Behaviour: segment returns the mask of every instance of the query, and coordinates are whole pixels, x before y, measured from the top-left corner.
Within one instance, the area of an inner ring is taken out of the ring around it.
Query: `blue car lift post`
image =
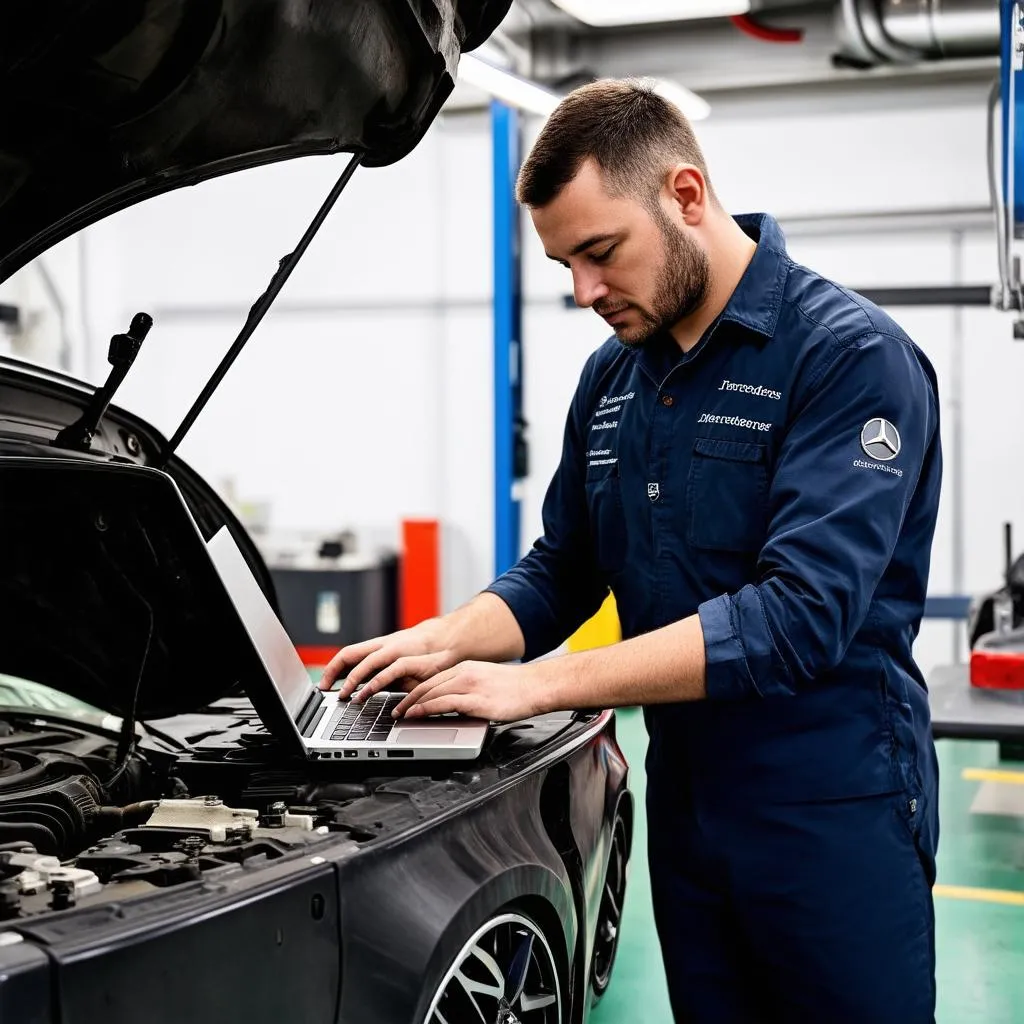
[[[493,159],[493,272],[494,301],[493,348],[494,426],[494,565],[496,577],[518,561],[520,546],[520,504],[518,496],[519,483],[527,474],[527,454],[522,406],[521,283],[521,247],[519,210],[515,197],[515,184],[520,162],[520,128],[518,112],[498,101],[491,101],[491,116]]]
[[[1000,63],[1000,85],[1002,137],[1001,189],[997,191],[1000,274],[998,307],[1017,312],[1013,335],[1020,340],[1024,335],[1024,322],[1019,260],[1013,256],[1014,240],[1024,236],[1024,19],[1024,4],[1015,0],[1000,0],[1001,34]],[[929,679],[929,694],[934,738],[998,740],[1003,758],[1024,758],[1024,693],[1012,691],[986,691],[971,687],[967,665],[956,665],[938,669]]]

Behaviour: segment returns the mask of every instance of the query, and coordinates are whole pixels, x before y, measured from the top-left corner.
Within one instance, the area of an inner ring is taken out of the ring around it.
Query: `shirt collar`
[[[766,338],[773,337],[778,322],[790,263],[785,250],[785,238],[777,221],[767,213],[735,215],[734,220],[757,245],[751,260],[719,319],[736,323]]]
[[[640,365],[654,382],[659,383],[674,367],[695,358],[720,323],[729,321],[749,330],[763,343],[773,337],[779,318],[790,262],[785,250],[784,235],[777,221],[766,213],[736,215],[733,220],[758,244],[752,258],[725,308],[697,345],[684,355],[669,332],[664,332],[648,340],[636,353]]]

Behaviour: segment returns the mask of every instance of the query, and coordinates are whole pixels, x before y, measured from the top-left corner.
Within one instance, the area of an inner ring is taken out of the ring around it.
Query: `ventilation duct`
[[[838,11],[843,56],[863,64],[912,64],[927,60],[998,56],[1000,40],[1000,20],[998,0],[840,0]]]

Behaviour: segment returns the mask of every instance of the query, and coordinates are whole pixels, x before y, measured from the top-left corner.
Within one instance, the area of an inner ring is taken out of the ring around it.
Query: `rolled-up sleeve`
[[[837,341],[817,369],[809,372],[800,405],[779,448],[769,487],[769,522],[766,540],[759,555],[758,582],[704,602],[698,609],[705,644],[707,697],[714,700],[794,694],[840,663],[852,639],[862,627],[878,583],[889,566],[915,492],[940,456],[938,436],[938,405],[933,373],[906,339],[875,332],[845,344]],[[928,474],[929,499],[937,501],[938,471]]]
[[[524,636],[525,648],[524,661],[552,651],[597,611],[608,592],[607,582],[603,581],[594,560],[584,478],[585,464],[583,438],[585,409],[585,385],[592,364],[588,362],[567,417],[560,462],[546,493],[542,511],[543,534],[521,560],[492,583],[486,590],[501,598],[510,608]]]

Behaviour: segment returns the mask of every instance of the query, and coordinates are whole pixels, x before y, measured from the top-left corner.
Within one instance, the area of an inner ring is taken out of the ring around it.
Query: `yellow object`
[[[949,885],[935,884],[933,893],[938,897],[995,903],[1005,905],[1024,906],[1024,891],[995,890],[983,888]]]
[[[1018,785],[1024,785],[1024,772],[1006,770],[971,768],[963,769],[962,776],[964,780],[1002,783]]]
[[[580,627],[567,641],[567,646],[572,653],[611,645],[621,640],[621,630],[614,595],[609,592],[608,596],[597,613]]]

